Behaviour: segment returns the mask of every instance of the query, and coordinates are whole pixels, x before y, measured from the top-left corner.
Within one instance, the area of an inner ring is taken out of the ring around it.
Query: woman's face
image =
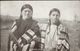
[[[24,20],[32,17],[32,13],[33,13],[31,9],[27,8],[25,8],[22,12],[22,19]]]
[[[52,24],[57,22],[59,20],[60,16],[60,15],[57,11],[53,11],[50,16],[50,19]]]

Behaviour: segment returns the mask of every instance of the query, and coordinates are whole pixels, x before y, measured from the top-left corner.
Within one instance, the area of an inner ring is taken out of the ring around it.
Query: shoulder
[[[58,31],[59,29],[60,33],[65,34],[69,33],[68,32],[67,28],[64,26],[65,25],[61,23],[58,27]]]
[[[19,26],[21,22],[21,20],[20,19],[16,19],[15,22],[16,22],[16,26]]]
[[[58,27],[59,30],[62,31],[67,32],[67,27],[65,27],[65,25],[61,23],[60,24]]]
[[[32,21],[32,25],[33,27],[37,27],[38,25],[38,21],[37,21],[33,19]]]
[[[20,20],[19,19],[15,19],[17,20],[14,20],[11,26],[12,29],[14,26],[18,26],[20,24]]]
[[[38,21],[33,19],[33,24],[38,24]]]
[[[35,29],[35,28],[39,28],[38,23],[38,21],[34,20],[32,20],[32,23],[31,27]]]
[[[17,22],[15,23],[18,23],[22,20],[19,19],[14,20]]]
[[[68,31],[67,26],[66,28],[64,24],[60,24],[58,28],[58,29],[60,32],[60,34],[64,35],[69,39]]]
[[[11,28],[13,28],[16,24],[17,26],[18,19],[17,19],[13,21]]]
[[[15,19],[13,22],[14,25],[18,23],[19,22],[21,21],[19,19]]]

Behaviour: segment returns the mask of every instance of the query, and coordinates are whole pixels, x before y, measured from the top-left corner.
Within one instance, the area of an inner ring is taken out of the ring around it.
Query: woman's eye
[[[26,11],[24,12],[29,12],[30,13],[32,11]]]

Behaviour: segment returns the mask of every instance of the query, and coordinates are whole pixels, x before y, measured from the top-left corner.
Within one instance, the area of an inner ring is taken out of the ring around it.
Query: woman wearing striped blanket
[[[32,16],[33,14],[33,9],[31,5],[27,4],[26,4],[22,6],[21,10],[21,14],[19,19],[15,20],[15,21],[12,26],[10,32],[11,32],[9,37],[8,46],[8,51],[40,51],[36,49],[40,49],[41,47],[40,43],[41,45],[41,38],[40,40],[41,36],[38,24],[37,25],[38,22],[34,20],[33,20]]]

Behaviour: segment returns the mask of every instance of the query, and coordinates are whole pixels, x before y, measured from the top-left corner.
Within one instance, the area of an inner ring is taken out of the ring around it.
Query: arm
[[[61,25],[59,30],[60,32],[59,40],[62,40],[61,44],[63,44],[64,48],[65,46],[68,51],[70,49],[69,38],[67,28],[62,25]]]
[[[12,36],[11,36],[13,32],[14,32],[16,27],[15,28],[16,22],[14,22],[11,27],[9,31],[10,31],[9,37],[8,40],[8,51],[12,51],[13,50],[12,47],[13,43],[12,38]]]

